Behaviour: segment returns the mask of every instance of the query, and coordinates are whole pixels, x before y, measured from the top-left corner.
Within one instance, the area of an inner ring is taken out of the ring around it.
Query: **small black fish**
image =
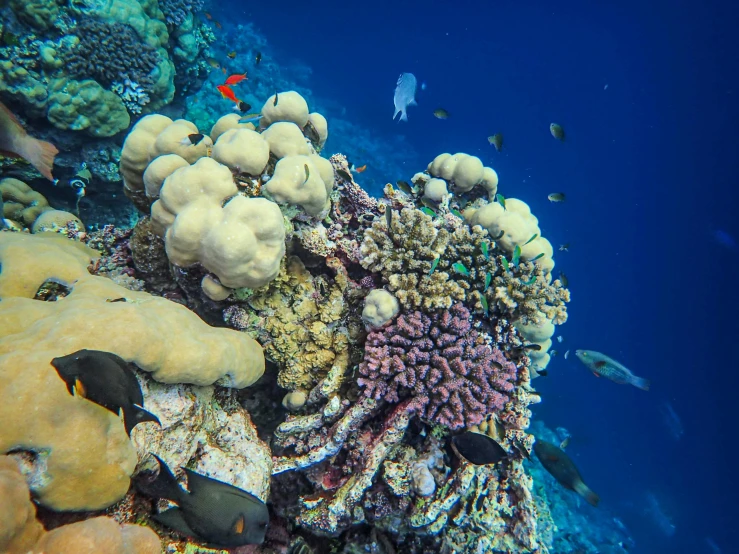
[[[501,230],[499,234],[500,235],[494,236],[493,235],[492,240],[496,241],[500,240],[504,236],[505,232],[504,230]]]
[[[342,169],[338,169],[336,172],[339,177],[348,182],[351,182],[352,180],[350,173]]]
[[[536,373],[541,376],[547,376],[548,374],[548,370],[544,369],[536,369]]]
[[[239,111],[243,113],[246,113],[250,111],[252,107],[249,103],[243,101],[239,101],[235,106],[235,110]]]
[[[452,437],[451,443],[453,449],[458,456],[476,465],[481,465],[496,464],[507,457],[507,452],[493,439],[487,435],[470,431]]]
[[[388,231],[389,234],[393,233],[392,232],[392,210],[388,205],[386,208],[385,214],[385,218]]]
[[[568,287],[569,282],[567,277],[564,272],[560,272],[559,279],[563,287]]]
[[[439,202],[434,201],[426,197],[422,197],[421,199],[421,203],[426,207],[432,210],[438,210],[439,208]]]
[[[181,141],[181,144],[185,146],[191,145],[196,146],[204,139],[205,135],[200,133],[193,133],[195,134],[190,134]]]
[[[65,382],[69,393],[90,400],[118,415],[122,409],[126,431],[129,436],[132,430],[137,424],[147,421],[152,421],[161,425],[157,417],[142,408],[144,401],[139,383],[131,367],[136,367],[111,352],[83,349],[69,355],[52,359],[51,363]]]
[[[566,488],[574,491],[582,497],[593,506],[597,506],[599,502],[599,496],[586,486],[576,466],[566,453],[555,445],[545,441],[537,439],[534,445],[534,451],[544,467],[560,484]]]
[[[257,52],[255,58],[255,65],[259,65],[262,59],[262,55],[261,52]]]
[[[527,344],[523,346],[524,349],[529,350],[541,351],[542,347],[538,344]]]
[[[307,182],[309,180],[310,176],[309,166],[306,164],[304,164],[305,176],[305,182]]]
[[[110,299],[106,299],[106,302],[110,303],[123,302],[127,302],[127,299],[124,297],[120,297],[118,298]]]
[[[276,91],[275,96],[273,103],[273,106],[276,107],[278,103],[278,94]]]
[[[499,370],[501,370],[503,369],[503,365],[500,363],[494,360],[493,359],[490,363],[492,366]]]
[[[145,494],[174,501],[178,506],[153,516],[155,520],[172,529],[185,535],[205,541],[210,545],[222,548],[236,547],[251,544],[261,544],[264,540],[266,530],[269,520],[268,510],[264,502],[248,492],[231,485],[183,468],[187,475],[188,492],[179,485],[176,478],[166,464],[159,458],[152,454],[159,461],[160,468],[158,476],[150,483],[139,483],[138,486]]]
[[[410,196],[414,195],[413,194],[413,191],[411,186],[408,182],[401,180],[400,180],[396,182],[397,187],[404,193]]]

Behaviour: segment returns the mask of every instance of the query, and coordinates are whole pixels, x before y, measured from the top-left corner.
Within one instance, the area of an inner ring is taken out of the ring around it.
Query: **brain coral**
[[[450,309],[435,313],[430,316],[418,311],[400,315],[396,322],[382,330],[369,333],[365,348],[365,359],[360,365],[358,383],[367,397],[396,402],[412,396],[421,406],[420,417],[453,429],[479,424],[488,413],[502,410],[514,388],[513,382],[516,378],[516,366],[504,358],[501,352],[478,340],[481,336],[471,327],[469,311],[462,304],[455,304]]]

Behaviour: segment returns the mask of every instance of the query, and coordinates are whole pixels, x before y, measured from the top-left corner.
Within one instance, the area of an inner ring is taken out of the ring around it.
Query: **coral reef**
[[[138,531],[117,524],[150,521],[167,503],[143,499],[129,485],[139,472],[154,469],[153,452],[173,468],[184,467],[237,486],[270,503],[271,521],[266,544],[248,549],[255,552],[366,551],[439,552],[548,552],[556,536],[545,498],[525,472],[533,438],[528,432],[530,405],[541,400],[530,382],[546,364],[555,326],[566,322],[569,291],[552,277],[553,251],[526,203],[509,197],[507,211],[495,200],[499,176],[474,155],[440,154],[408,183],[386,185],[383,199],[371,195],[419,162],[402,136],[385,143],[342,118],[342,106],[315,101],[311,91],[290,81],[253,25],[223,25],[199,19],[203,0],[12,1],[3,9],[18,39],[0,45],[0,95],[72,151],[58,158],[67,172],[79,171],[82,154],[94,180],[126,194],[143,217],[131,211],[124,221],[134,230],[105,225],[90,229],[20,181],[0,181],[5,216],[15,229],[50,230],[59,236],[0,232],[0,293],[4,315],[0,325],[0,419],[9,423],[0,434],[0,450],[19,462],[28,485],[13,542],[28,550],[43,532],[28,505],[28,489],[42,507],[57,510],[107,509],[117,522],[85,513],[69,532],[63,527],[44,535],[48,553],[74,533],[96,542],[102,532],[123,550]],[[146,406],[162,423],[137,426],[128,438],[118,416],[79,395],[72,396],[48,365],[52,358],[83,348],[106,350],[134,363]],[[499,463],[476,467],[454,453],[451,438],[468,430],[487,433],[507,454]],[[215,89],[226,75],[249,71],[249,82],[233,90],[262,117],[243,124]],[[166,551],[210,551],[154,524]],[[320,157],[327,144],[348,154]],[[121,132],[142,114],[120,149]],[[37,408],[33,418],[22,417],[29,402]],[[84,205],[103,213],[95,199]]]

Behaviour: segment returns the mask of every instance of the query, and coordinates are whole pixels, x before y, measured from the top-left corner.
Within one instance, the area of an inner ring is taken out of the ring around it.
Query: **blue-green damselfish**
[[[179,505],[152,517],[156,521],[180,533],[203,541],[214,547],[229,548],[252,544],[261,544],[264,540],[269,518],[267,506],[255,496],[234,486],[205,476],[185,468],[189,492],[183,489],[167,465],[157,455],[151,454],[159,461],[160,468],[158,476],[149,483],[137,482],[137,487],[147,495],[167,499]]]
[[[113,353],[102,351],[83,349],[66,356],[54,358],[51,362],[65,383],[70,394],[87,399],[109,410],[118,416],[122,410],[126,432],[130,436],[132,429],[141,422],[152,421],[160,424],[158,418],[143,408],[144,399],[139,383],[132,368],[136,366],[127,362]]]

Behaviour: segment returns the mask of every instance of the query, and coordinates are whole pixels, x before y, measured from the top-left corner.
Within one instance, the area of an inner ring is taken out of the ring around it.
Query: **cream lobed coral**
[[[285,231],[282,214],[276,204],[263,198],[248,198],[238,195],[238,190],[227,167],[210,158],[202,158],[192,165],[178,169],[165,180],[158,200],[152,205],[152,221],[164,237],[168,257],[173,264],[186,267],[199,262],[218,277],[222,285],[231,288],[255,288],[265,285],[276,276],[285,251]]]

